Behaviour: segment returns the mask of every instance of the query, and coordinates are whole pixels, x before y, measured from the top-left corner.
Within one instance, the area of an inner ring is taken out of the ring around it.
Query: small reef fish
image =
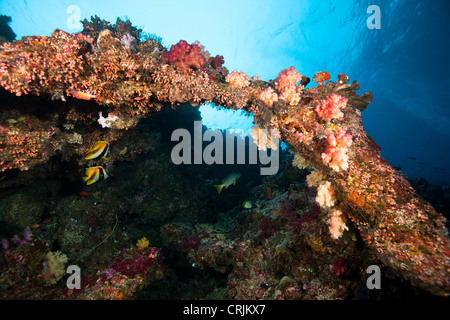
[[[243,208],[248,209],[252,208],[252,202],[248,200],[247,200],[243,202]]]
[[[14,118],[8,119],[5,121],[8,122],[10,124],[15,124],[22,121],[26,120],[27,119],[23,116],[21,117],[20,117],[17,119],[12,119]]]
[[[96,167],[91,167],[86,169],[85,172],[85,176],[82,177],[83,181],[86,185],[89,185],[103,179],[104,180],[108,178],[109,176],[105,169],[101,166],[94,166]]]
[[[87,100],[89,100],[94,99],[100,97],[97,95],[93,95],[87,92],[77,91],[72,91],[72,96],[78,99]]]
[[[240,173],[230,173],[222,180],[221,184],[217,185],[213,185],[217,190],[219,194],[220,194],[224,186],[227,189],[231,184],[235,184],[241,175]]]
[[[95,159],[99,157],[101,157],[105,159],[108,154],[109,150],[109,143],[105,141],[97,141],[88,151],[85,156],[85,159],[92,160],[90,159]]]
[[[86,197],[86,196],[90,196],[92,194],[85,191],[80,191],[78,194],[78,195]]]

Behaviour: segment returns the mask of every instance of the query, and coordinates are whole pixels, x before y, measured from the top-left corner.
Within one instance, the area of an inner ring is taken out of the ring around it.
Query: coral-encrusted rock
[[[255,84],[234,90],[221,78],[214,79],[201,69],[206,63],[199,46],[181,42],[161,59],[154,56],[130,50],[109,32],[91,33],[97,40],[70,34],[57,30],[49,37],[44,36],[26,37],[19,41],[3,44],[0,50],[0,86],[17,95],[43,95],[61,100],[50,108],[39,106],[47,121],[36,122],[36,127],[13,123],[20,120],[22,115],[11,119],[12,105],[0,110],[0,152],[7,155],[18,154],[21,160],[19,164],[0,163],[2,171],[14,168],[29,169],[37,152],[45,158],[59,150],[66,150],[64,158],[80,157],[84,150],[67,147],[70,142],[61,140],[65,135],[56,135],[54,131],[48,132],[49,121],[52,129],[75,123],[78,128],[91,133],[82,138],[88,145],[95,139],[114,141],[122,134],[122,130],[134,125],[137,121],[125,122],[121,130],[102,129],[98,122],[99,104],[106,114],[140,118],[166,107],[176,106],[181,102],[188,102],[194,105],[205,102],[213,102],[226,108],[239,109],[254,113],[256,124],[262,128],[275,128],[280,131],[282,139],[312,167],[322,172],[336,194],[336,203],[365,242],[378,255],[379,259],[399,276],[409,280],[415,285],[438,295],[450,295],[450,241],[443,216],[417,195],[405,178],[383,159],[372,141],[363,130],[360,112],[371,99],[371,93],[353,100],[359,83],[347,84],[348,79],[342,76],[334,83],[323,73],[315,78],[319,85],[315,88],[304,89],[302,84],[295,84],[303,77],[292,68],[283,72],[275,84],[280,100],[273,104],[282,104],[286,107],[267,108],[260,99],[260,94],[267,86]],[[346,165],[341,165],[338,172],[323,161],[321,154],[327,152],[327,137],[340,131],[352,135],[352,143],[346,151]],[[340,110],[343,116],[324,124],[314,110],[318,103],[332,94],[337,94],[349,100]],[[11,135],[22,141],[33,138],[32,150],[25,149],[25,156],[11,144],[5,143]],[[90,92],[96,99],[72,103],[70,92]],[[308,239],[313,245],[320,248],[319,239]],[[177,66],[178,70],[168,67],[162,60]],[[275,114],[271,110],[284,112]],[[188,54],[183,58],[180,53]]]

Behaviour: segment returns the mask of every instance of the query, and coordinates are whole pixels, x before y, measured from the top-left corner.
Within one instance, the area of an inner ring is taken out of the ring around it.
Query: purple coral
[[[103,275],[108,279],[109,279],[115,276],[116,274],[116,270],[112,268],[107,268],[102,271],[102,275]]]

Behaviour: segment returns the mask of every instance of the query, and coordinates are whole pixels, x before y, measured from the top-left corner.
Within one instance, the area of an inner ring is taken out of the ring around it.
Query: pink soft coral
[[[206,64],[206,60],[201,52],[203,50],[196,44],[189,45],[185,40],[181,40],[176,44],[171,46],[170,51],[164,53],[161,57],[162,61],[170,64],[175,66],[179,68],[185,73],[189,68],[198,69],[202,67]]]
[[[243,72],[237,72],[236,70],[226,76],[225,81],[228,82],[230,87],[238,89],[246,87],[250,84],[250,77],[248,76]]]
[[[324,164],[328,164],[334,171],[347,170],[348,168],[348,157],[347,152],[352,143],[352,136],[350,133],[346,133],[344,129],[341,129],[335,133],[330,133],[327,138],[327,147],[325,153],[322,153],[322,160]]]
[[[272,107],[274,102],[278,101],[278,96],[271,87],[267,87],[265,90],[260,93],[260,98],[266,106],[271,107]]]
[[[334,209],[331,213],[330,217],[327,222],[329,227],[329,231],[332,238],[335,239],[339,239],[342,235],[345,230],[349,230],[345,223],[346,222],[346,218],[343,214],[341,210],[337,209]]]
[[[345,107],[347,103],[347,98],[341,96],[336,94],[330,94],[327,98],[320,101],[316,107],[315,110],[321,119],[328,122],[332,119],[338,119],[344,116],[342,112],[341,108]]]
[[[285,100],[288,104],[292,105],[296,105],[299,103],[301,90],[303,90],[303,86],[296,84],[302,80],[302,74],[296,71],[294,67],[292,66],[288,68],[281,71],[277,77],[275,81],[275,88],[280,94],[279,98]]]

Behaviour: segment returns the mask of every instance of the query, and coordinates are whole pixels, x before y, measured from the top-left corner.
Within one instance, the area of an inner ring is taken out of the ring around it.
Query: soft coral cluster
[[[272,107],[274,102],[278,101],[278,96],[274,91],[272,87],[268,87],[263,91],[261,92],[259,97],[267,107]]]
[[[327,147],[324,153],[321,155],[323,163],[327,165],[337,172],[348,169],[348,156],[347,152],[352,143],[352,135],[344,130],[340,129],[335,133],[330,133],[327,138]]]
[[[303,85],[297,85],[302,79],[302,74],[296,71],[294,67],[292,66],[286,69],[285,69],[280,72],[275,81],[275,86],[276,90],[280,93],[279,98],[285,100],[287,104],[293,105],[297,105],[301,99],[300,94],[303,89]]]
[[[337,94],[331,94],[325,99],[319,101],[315,109],[315,110],[321,119],[327,122],[333,119],[338,119],[343,117],[343,112],[342,114],[341,108],[346,107],[348,99],[344,97]]]
[[[333,239],[339,239],[342,235],[345,230],[349,230],[349,228],[345,225],[346,219],[341,210],[337,209],[334,209],[331,213],[330,217],[327,222],[329,226],[329,228],[330,234]]]
[[[180,68],[183,72],[187,72],[188,68],[199,69],[206,64],[206,58],[202,55],[200,46],[196,44],[189,45],[185,40],[181,40],[176,44],[171,46],[170,51],[164,53],[161,57],[162,61],[170,64]]]
[[[139,274],[145,276],[154,271],[159,269],[162,270],[162,266],[157,259],[158,255],[159,249],[152,247],[147,247],[149,248],[139,250],[136,252],[132,252],[132,250],[125,251],[123,258],[119,259],[113,264],[112,269],[121,274],[129,277],[133,277]]]
[[[249,86],[250,82],[250,77],[248,76],[243,72],[237,72],[236,70],[226,76],[225,81],[228,82],[230,87],[238,89],[243,88]]]
[[[221,55],[217,55],[214,57],[210,57],[208,61],[214,69],[217,69],[221,67],[224,63],[224,57]]]

